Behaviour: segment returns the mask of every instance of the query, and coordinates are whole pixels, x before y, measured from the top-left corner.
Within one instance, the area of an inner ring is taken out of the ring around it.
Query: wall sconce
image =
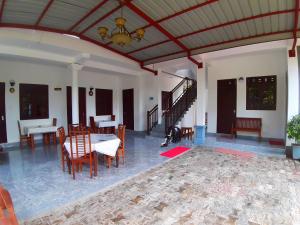
[[[14,89],[15,83],[15,81],[14,80],[10,80],[9,82],[11,87],[10,87],[9,91],[11,92],[9,93],[14,93],[15,91],[15,87]]]
[[[93,92],[94,88],[92,87],[90,87],[89,96],[93,96]]]
[[[244,77],[240,77],[238,78],[239,82],[240,82],[244,81]]]

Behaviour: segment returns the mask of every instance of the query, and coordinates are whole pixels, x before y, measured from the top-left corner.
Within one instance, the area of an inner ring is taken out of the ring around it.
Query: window
[[[96,89],[96,110],[96,114],[97,116],[104,115],[112,115],[113,113],[113,106],[112,108],[113,102],[113,91],[108,89]]]
[[[246,109],[249,110],[276,110],[276,98],[277,80],[276,76],[262,76],[260,77],[248,77],[246,83],[247,87],[246,88]]]
[[[22,120],[35,119],[44,119],[49,118],[49,108],[48,104],[49,100],[48,93],[48,85],[28,84],[20,84],[19,86],[20,104],[20,119]]]

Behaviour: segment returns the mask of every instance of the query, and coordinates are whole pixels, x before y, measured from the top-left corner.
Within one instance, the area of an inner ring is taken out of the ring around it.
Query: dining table
[[[33,126],[24,126],[24,131],[25,135],[30,136],[30,147],[33,148],[35,147],[35,144],[34,135],[38,134],[53,133],[57,134],[56,133],[58,127],[57,126],[47,125],[37,125]]]
[[[121,142],[119,138],[116,135],[112,134],[90,134],[91,144],[91,151],[96,154],[99,153],[107,156],[116,157],[116,165],[118,168],[119,164],[119,158],[117,152]],[[67,137],[64,143],[65,148],[68,152],[71,157],[71,148],[70,137]],[[72,151],[76,149],[76,144],[75,137],[72,137]],[[74,151],[73,153],[73,157],[75,155]]]

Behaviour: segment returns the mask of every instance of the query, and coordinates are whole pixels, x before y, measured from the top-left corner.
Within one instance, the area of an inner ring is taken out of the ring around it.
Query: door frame
[[[219,82],[223,81],[234,81],[235,85],[235,92],[234,96],[235,100],[235,103],[233,111],[234,116],[233,119],[234,121],[236,117],[237,105],[237,79],[235,78],[231,78],[233,79],[223,79],[217,80],[217,114],[216,133],[225,134],[230,134],[230,130],[229,133],[227,133],[221,132],[219,125],[221,110],[219,107]],[[233,121],[232,121],[233,123],[235,122]]]
[[[67,86],[66,88],[67,108],[67,120],[68,124],[72,124],[72,88],[71,86]],[[87,121],[87,99],[86,88],[84,87],[78,87],[78,101],[80,101],[80,89],[83,90],[84,88],[85,92],[85,118],[84,125],[86,125]],[[80,118],[80,102],[78,102],[79,118],[79,123],[81,119]]]
[[[0,82],[0,86],[1,90],[3,87],[3,92],[4,93],[0,93],[3,99],[2,103],[0,103],[1,104],[3,104],[3,115],[0,114],[0,123],[3,123],[3,128],[5,128],[0,130],[2,130],[1,135],[1,136],[3,135],[4,136],[0,138],[0,143],[7,143],[7,132],[6,115],[6,100],[5,102],[6,94],[5,84],[4,82]],[[3,117],[3,122],[2,119],[2,115]],[[2,92],[2,90],[0,91]]]
[[[135,125],[134,116],[134,88],[129,88],[131,89],[123,89],[122,92],[122,101],[123,109],[122,107],[123,111],[123,124],[125,124],[124,121],[125,123],[124,118],[125,118],[124,115],[124,92],[128,91],[132,91],[132,113],[133,111],[132,116],[132,127],[126,126],[126,129],[133,130],[134,130],[134,123]],[[128,105],[127,103],[126,105]]]

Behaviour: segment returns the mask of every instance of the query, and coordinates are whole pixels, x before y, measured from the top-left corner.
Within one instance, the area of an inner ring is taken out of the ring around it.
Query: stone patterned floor
[[[208,224],[218,225],[223,224],[254,225],[258,224],[267,225],[272,224],[276,225],[280,224],[295,225],[300,224],[300,163],[293,161],[276,157],[257,156],[250,159],[219,153],[207,148],[196,148],[149,171],[141,174],[118,185],[70,205],[58,209],[47,215],[25,222],[26,225],[49,224],[137,224]]]

